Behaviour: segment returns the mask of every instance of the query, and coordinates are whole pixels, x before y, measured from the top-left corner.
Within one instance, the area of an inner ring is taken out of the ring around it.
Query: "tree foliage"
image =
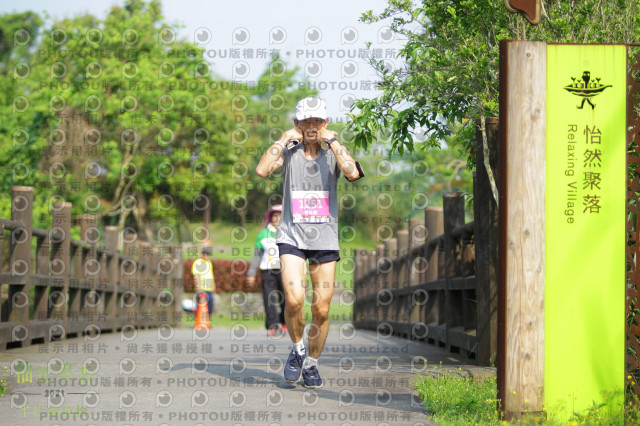
[[[50,226],[50,205],[53,200],[72,201],[74,215],[85,213],[97,215],[103,224],[131,225],[149,241],[155,240],[158,228],[165,225],[178,226],[191,218],[202,219],[204,210],[209,209],[224,219],[231,218],[235,210],[246,209],[248,195],[265,195],[269,188],[255,189],[253,168],[271,128],[284,124],[295,103],[293,99],[302,96],[295,79],[296,70],[287,70],[286,64],[275,59],[254,86],[226,81],[212,74],[212,64],[203,57],[203,48],[178,37],[176,27],[169,25],[163,16],[159,1],[127,0],[123,7],[113,6],[103,18],[87,14],[64,19],[42,27],[42,20],[33,13],[0,16],[0,64],[0,115],[0,165],[6,173],[0,179],[0,217],[9,217],[11,185],[28,185],[36,187],[35,226]]]
[[[379,75],[382,94],[375,99],[359,99],[354,102],[350,116],[350,129],[356,133],[356,144],[365,148],[375,140],[376,133],[382,129],[391,129],[391,150],[401,152],[439,146],[441,140],[456,131],[467,144],[469,156],[473,155],[473,125],[451,126],[456,123],[473,123],[475,118],[498,116],[498,76],[499,42],[504,39],[520,39],[564,43],[625,43],[636,42],[640,36],[640,0],[542,0],[543,18],[539,26],[531,26],[520,16],[507,11],[502,0],[424,0],[416,4],[409,0],[389,0],[387,8],[378,14],[370,11],[363,14],[361,20],[369,23],[381,21],[387,22],[397,38],[407,40],[398,54],[398,60],[403,64],[392,70],[382,61],[371,60],[371,64]],[[423,142],[415,140],[415,133],[425,131],[430,137]]]

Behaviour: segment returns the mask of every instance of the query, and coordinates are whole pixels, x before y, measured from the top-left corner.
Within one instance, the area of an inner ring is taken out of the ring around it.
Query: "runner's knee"
[[[303,298],[299,300],[295,298],[291,298],[286,300],[285,309],[290,312],[297,312],[302,310],[304,302]]]
[[[330,304],[328,303],[316,303],[312,305],[311,309],[313,317],[320,320],[325,320],[329,318]]]

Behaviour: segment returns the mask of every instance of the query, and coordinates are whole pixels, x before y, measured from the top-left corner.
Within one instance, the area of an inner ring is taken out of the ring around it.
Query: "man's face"
[[[313,141],[317,140],[318,136],[318,131],[322,128],[326,127],[328,123],[328,119],[312,118],[302,120],[294,120],[294,124],[299,128],[303,135],[305,141]]]
[[[271,215],[271,223],[273,226],[277,228],[278,227],[281,215],[281,212],[273,212]]]

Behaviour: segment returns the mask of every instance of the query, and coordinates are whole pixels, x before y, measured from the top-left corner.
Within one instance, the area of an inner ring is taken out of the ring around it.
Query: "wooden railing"
[[[376,330],[380,336],[393,335],[422,340],[445,347],[449,350],[475,357],[480,365],[490,365],[496,363],[497,349],[497,208],[483,163],[482,136],[478,131],[476,153],[478,174],[474,177],[474,212],[475,222],[465,223],[464,197],[459,193],[446,193],[443,198],[443,207],[426,207],[424,221],[410,220],[407,230],[400,230],[373,250],[359,249],[355,253],[354,288],[356,299],[354,305],[354,325],[358,328]],[[497,120],[487,120],[487,130],[490,146],[497,147]],[[490,162],[497,179],[497,149],[492,149]]]
[[[413,222],[411,229],[398,231],[395,237],[376,247],[376,252],[357,251],[355,262],[356,266],[355,289],[356,299],[354,317],[356,327],[376,330],[384,335],[390,333],[413,339],[423,339],[446,347],[472,353],[476,353],[476,289],[474,265],[474,222],[464,224],[464,199],[459,193],[445,195],[443,208],[427,208],[425,216],[426,229],[424,224]]]
[[[12,192],[12,220],[0,219],[0,323],[0,349],[22,346],[81,335],[89,335],[126,329],[158,327],[164,324],[175,325],[181,321],[180,303],[182,291],[182,249],[178,246],[157,248],[138,240],[134,232],[122,235],[123,254],[118,250],[121,233],[118,227],[99,225],[95,215],[83,215],[76,218],[80,225],[81,240],[71,238],[71,204],[66,202],[52,202],[52,228],[48,230],[32,227],[33,187],[15,186]]]

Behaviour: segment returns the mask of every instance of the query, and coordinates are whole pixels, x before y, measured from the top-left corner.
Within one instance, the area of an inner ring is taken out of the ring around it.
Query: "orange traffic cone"
[[[200,294],[197,308],[194,328],[199,329],[203,328],[210,329],[211,325],[210,324],[209,316],[207,299],[204,293],[202,291]]]

